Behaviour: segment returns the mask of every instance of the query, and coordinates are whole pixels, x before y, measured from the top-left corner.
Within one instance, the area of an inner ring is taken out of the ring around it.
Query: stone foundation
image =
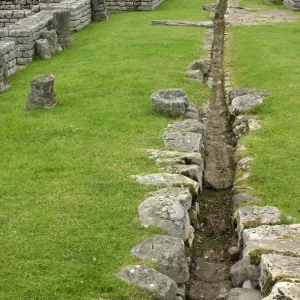
[[[4,41],[0,41],[0,57],[3,57],[6,64],[7,65],[8,75],[9,76],[15,73],[16,71],[16,57],[15,44],[14,42]]]
[[[105,7],[108,11],[112,11],[116,12],[121,11],[146,11],[153,10],[164,1],[162,0],[121,0],[123,1],[115,0],[105,0]]]
[[[53,14],[46,11],[42,11],[31,16],[27,18],[22,19],[14,24],[1,29],[0,28],[0,33],[1,41],[11,41],[15,42],[16,61],[18,65],[25,65],[31,62],[33,57],[35,54],[35,41],[40,38],[41,32],[51,30],[53,25]]]
[[[69,10],[70,12],[70,25],[71,31],[78,31],[89,24],[90,24],[92,19],[91,2],[90,0],[66,0],[59,3],[49,3],[41,4],[40,6],[40,10],[48,10],[48,11],[60,9]]]

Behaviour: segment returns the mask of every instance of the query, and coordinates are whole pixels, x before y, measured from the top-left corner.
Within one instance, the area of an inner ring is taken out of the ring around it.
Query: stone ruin
[[[90,24],[92,20],[97,21],[106,21],[108,18],[107,11],[118,12],[123,11],[146,10],[152,10],[160,4],[164,0],[0,0],[0,61],[4,61],[7,77],[15,73],[18,65],[26,65],[30,63],[35,55],[48,59],[57,51],[70,47],[71,43],[70,33],[78,31]],[[0,84],[5,84],[0,81]]]
[[[283,1],[285,5],[289,8],[296,10],[300,10],[300,0],[285,0]]]

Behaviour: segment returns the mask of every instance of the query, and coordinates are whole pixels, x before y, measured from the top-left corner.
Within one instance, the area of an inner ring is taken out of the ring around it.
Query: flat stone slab
[[[255,106],[259,105],[263,103],[263,99],[261,96],[252,94],[247,94],[247,95],[235,97],[232,101],[231,105],[229,107],[229,113],[236,116],[246,112],[251,108]]]
[[[130,265],[125,267],[119,272],[118,277],[122,280],[127,282],[135,286],[141,290],[147,292],[156,299],[163,300],[174,300],[178,288],[176,283],[171,279],[165,275],[158,272],[146,266],[138,265]]]
[[[187,211],[191,208],[193,198],[191,193],[190,193],[189,189],[185,188],[173,187],[175,188],[164,188],[153,192],[149,192],[148,195],[155,197],[164,197],[171,200],[179,202]]]
[[[154,149],[146,149],[145,151],[149,154],[151,159],[157,159],[156,162],[161,158],[161,159],[172,158],[179,158],[183,160],[186,164],[196,164],[200,166],[204,165],[203,164],[203,159],[201,153],[193,152],[188,152],[170,151],[166,151]]]
[[[282,299],[284,300],[291,299],[293,300],[300,299],[300,285],[299,283],[285,282],[279,282],[274,285],[270,294],[270,295],[262,299],[263,300],[278,300]]]
[[[173,200],[168,199],[164,197],[152,197],[147,199],[139,206],[138,211],[139,218],[143,226],[146,227],[152,226],[164,229],[169,235],[179,238],[185,241],[189,238],[189,233],[190,219],[186,209],[178,202]]]
[[[164,274],[174,280],[177,284],[181,284],[186,283],[189,279],[189,266],[186,259],[185,250],[185,246],[183,240],[175,237],[163,235],[157,235],[144,241],[132,248],[131,255],[135,256],[142,260],[149,261],[153,261],[157,263],[160,267],[160,272]]]
[[[238,209],[237,214],[237,231],[239,239],[239,245],[241,246],[243,242],[241,239],[244,229],[256,227],[261,225],[270,224],[275,224],[281,221],[281,215],[277,207],[267,206],[263,207],[257,206],[246,206]]]
[[[150,102],[153,108],[154,109],[159,112],[165,115],[170,116],[179,116],[184,114],[187,107],[188,107],[189,101],[183,89],[168,89],[164,90],[160,90],[152,94],[150,98]]]
[[[146,185],[150,185],[164,187],[182,187],[189,188],[190,191],[193,195],[198,194],[200,186],[199,183],[185,176],[180,174],[160,173],[153,173],[155,174],[143,175],[132,175],[131,177],[141,184]]]
[[[199,27],[210,28],[214,28],[214,26],[213,22],[209,21],[196,21],[178,20],[153,20],[151,21],[152,25],[157,25],[176,26],[182,26]]]
[[[191,119],[187,119],[187,120],[175,122],[168,125],[168,129],[172,129],[184,132],[188,132],[203,133],[204,129],[204,125],[200,122],[196,120]]]
[[[268,90],[264,89],[243,88],[238,88],[240,89],[233,89],[228,92],[228,98],[230,102],[230,104],[232,100],[237,97],[247,95],[269,95],[273,94]]]
[[[228,295],[226,296],[225,300],[260,300],[261,298],[261,293],[258,291],[254,289],[238,288],[234,288],[230,290]]]
[[[300,258],[296,257],[292,257],[279,255],[275,254],[265,254],[261,256],[261,261],[260,265],[261,271],[260,284],[261,288],[264,293],[269,293],[271,288],[276,282],[281,281],[295,281],[300,283]]]
[[[199,133],[189,132],[182,132],[170,130],[168,130],[164,133],[163,140],[166,148],[167,148],[179,151],[194,152],[201,152],[204,146],[203,143],[203,135]]]
[[[177,164],[179,165],[165,166],[161,168],[160,167],[161,171],[171,173],[177,174],[181,174],[189,178],[198,182],[200,186],[200,189],[203,189],[202,188],[203,168],[199,168],[201,167],[197,165],[183,165]]]

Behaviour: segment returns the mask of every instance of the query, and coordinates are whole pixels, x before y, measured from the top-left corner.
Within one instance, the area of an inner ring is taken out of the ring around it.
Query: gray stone
[[[40,39],[36,40],[36,54],[40,57],[44,59],[50,59],[51,57],[51,48],[49,43],[47,39]]]
[[[262,104],[263,100],[261,96],[255,95],[249,94],[251,95],[247,95],[236,97],[233,99],[231,105],[229,106],[229,110],[231,114],[236,116],[246,112],[251,108],[258,105]]]
[[[183,89],[168,89],[166,90],[160,90],[155,93],[151,94],[150,101],[152,106],[155,110],[168,116],[179,116],[184,114],[189,102],[189,101]]]
[[[168,125],[168,129],[173,129],[179,131],[186,132],[190,132],[199,133],[203,134],[204,130],[204,127],[202,123],[196,120],[194,120],[190,119],[190,120],[179,121],[172,123]]]
[[[300,299],[300,283],[286,282],[279,282],[274,285],[274,286],[269,296],[268,296],[262,299],[264,300],[296,300]]]
[[[1,93],[8,90],[10,87],[10,83],[8,78],[8,74],[7,65],[5,61],[3,56],[0,55],[0,93]]]
[[[261,293],[259,291],[252,289],[236,288],[234,288],[230,290],[228,296],[224,299],[229,300],[259,300],[263,297],[261,297]]]
[[[154,173],[156,174],[142,175],[134,175],[130,177],[134,178],[138,183],[145,185],[150,185],[164,187],[184,187],[189,188],[189,189],[192,194],[193,195],[198,194],[199,188],[199,183],[183,175],[178,174],[160,173]]]
[[[237,97],[247,95],[271,95],[271,93],[270,91],[265,89],[263,90],[247,88],[244,88],[240,89],[234,89],[229,91],[228,94],[228,98],[231,105],[232,100]]]
[[[186,283],[189,279],[189,267],[186,259],[185,252],[185,247],[184,243],[182,239],[170,236],[162,235],[156,235],[158,236],[151,237],[132,248],[131,255],[135,256],[142,260],[147,261],[147,260],[156,262],[160,268],[160,272],[164,274],[172,279],[178,284]]]
[[[189,178],[198,182],[200,186],[200,189],[203,189],[202,188],[203,168],[197,165],[182,165],[178,164],[178,165],[169,166],[165,166],[161,168],[160,167],[161,171],[171,173],[177,174],[181,174]]]
[[[41,38],[43,39],[47,39],[50,46],[51,52],[53,55],[55,52],[59,52],[63,50],[62,49],[58,41],[58,37],[56,32],[55,30],[51,30],[49,31],[43,31],[41,34]]]
[[[203,164],[203,161],[201,153],[195,152],[189,152],[169,151],[165,151],[154,149],[146,149],[146,152],[151,155],[150,156],[151,159],[162,158],[178,158],[183,160],[187,164],[196,164],[200,166],[204,165]]]
[[[202,76],[208,74],[210,69],[209,70],[209,66],[202,60],[199,60],[192,62],[188,67],[189,70],[193,70],[193,71],[197,70],[201,72]]]
[[[151,21],[152,25],[156,25],[175,26],[180,26],[197,27],[210,28],[214,28],[214,23],[211,21],[197,21],[179,20],[153,20]]]
[[[195,120],[199,121],[199,117],[200,118],[199,112],[189,111],[191,110],[186,110],[185,114],[184,115],[184,119],[187,120]]]
[[[214,10],[216,9],[217,5],[215,4],[208,4],[203,6],[203,10],[215,11]]]
[[[168,166],[181,165],[185,165],[185,161],[181,158],[179,157],[176,157],[172,158],[160,158],[156,159],[155,164],[155,165],[163,167]]]
[[[199,133],[189,132],[183,132],[167,130],[164,135],[163,138],[166,149],[167,148],[179,151],[197,152],[201,152],[203,148],[203,135]]]
[[[300,258],[296,257],[292,257],[279,255],[275,254],[263,254],[261,258],[260,269],[261,267],[260,285],[263,293],[269,293],[271,288],[276,282],[281,281],[293,281],[300,282]]]
[[[260,270],[258,266],[250,264],[250,262],[249,258],[245,258],[237,262],[231,267],[230,274],[232,285],[234,287],[242,287],[243,283],[248,280],[255,281],[259,279],[260,274]]]
[[[55,107],[57,105],[55,92],[54,91],[54,82],[55,78],[54,78],[53,74],[46,74],[32,78],[31,83],[31,88],[28,96],[28,100],[26,104],[26,109],[30,110],[35,109],[45,108],[48,109]]]
[[[175,282],[167,276],[160,273],[146,266],[138,265],[131,265],[125,267],[119,272],[118,277],[122,280],[127,282],[135,286],[143,291],[147,292],[156,299],[163,300],[174,300],[177,292],[177,286]]]
[[[252,284],[250,280],[248,280],[244,282],[242,288],[245,289],[253,289],[253,288]]]
[[[59,43],[63,49],[71,47],[71,39],[70,18],[70,11],[68,10],[58,10],[53,13],[54,22],[54,29],[56,30],[58,37]]]
[[[165,197],[171,200],[179,202],[186,210],[190,210],[192,203],[192,195],[189,190],[190,189],[178,187],[173,187],[175,188],[164,188],[153,192],[149,192],[148,195],[150,195],[154,197]]]
[[[189,70],[185,72],[185,75],[188,77],[192,78],[196,80],[200,83],[203,83],[204,78],[202,72],[199,70]]]
[[[228,251],[229,257],[231,261],[235,261],[239,260],[240,255],[240,251],[239,247],[231,247]]]
[[[242,246],[243,240],[242,242],[242,237],[244,229],[256,227],[261,225],[274,224],[280,222],[281,218],[281,214],[277,207],[267,206],[263,207],[257,206],[246,206],[238,209],[237,214],[237,231],[239,239],[239,246]],[[245,244],[245,239],[244,242]]]
[[[152,226],[164,229],[168,234],[172,236],[177,237],[185,241],[188,239],[189,233],[188,235],[190,222],[189,216],[186,210],[179,202],[161,197],[152,197],[147,199],[139,206],[138,210],[139,218],[143,226],[146,227]]]
[[[105,8],[105,5],[104,0],[91,0],[92,10],[92,19],[95,21],[106,21],[108,20],[108,16],[107,12]]]

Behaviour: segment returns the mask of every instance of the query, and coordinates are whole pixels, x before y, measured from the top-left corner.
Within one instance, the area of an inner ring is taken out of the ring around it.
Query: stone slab
[[[279,282],[274,285],[270,294],[266,297],[261,300],[279,300],[281,299],[286,300],[290,299],[295,300],[300,299],[300,285],[299,283],[285,282]]]

